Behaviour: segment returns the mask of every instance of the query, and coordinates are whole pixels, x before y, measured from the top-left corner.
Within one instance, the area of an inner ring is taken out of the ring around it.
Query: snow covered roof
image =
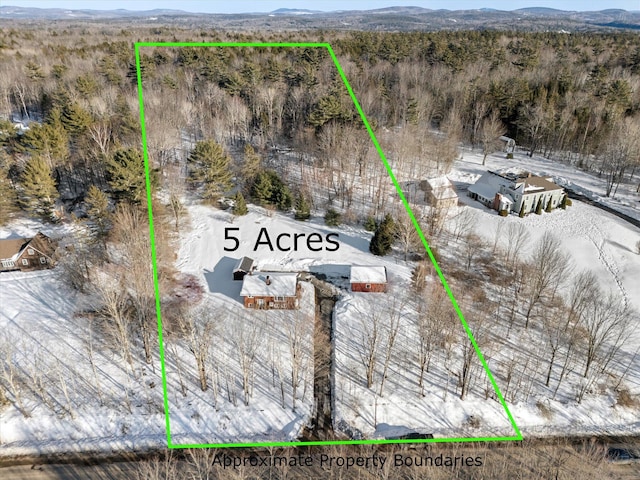
[[[469,186],[468,189],[469,192],[474,193],[488,200],[493,199],[498,190],[495,185],[489,183],[479,182]]]
[[[438,189],[449,188],[453,185],[451,183],[445,175],[441,175],[441,176],[430,178],[426,180],[430,187],[435,190]]]
[[[364,266],[352,265],[350,271],[350,283],[371,283],[382,284],[387,283],[386,267],[382,266]]]
[[[294,297],[296,295],[297,279],[297,274],[293,273],[253,272],[253,274],[248,274],[244,276],[240,296],[263,296],[267,297],[274,296]]]
[[[432,191],[432,195],[438,199],[440,200],[453,198],[457,198],[457,195],[455,191],[450,187],[446,187],[448,188],[443,188],[435,190]]]

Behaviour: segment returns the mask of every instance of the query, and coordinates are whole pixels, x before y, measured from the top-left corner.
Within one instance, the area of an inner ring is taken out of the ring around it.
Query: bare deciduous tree
[[[187,343],[189,351],[193,354],[196,365],[201,390],[205,392],[208,388],[207,359],[212,342],[216,327],[214,319],[220,314],[207,305],[203,306],[185,310],[178,322],[178,327],[183,337]]]

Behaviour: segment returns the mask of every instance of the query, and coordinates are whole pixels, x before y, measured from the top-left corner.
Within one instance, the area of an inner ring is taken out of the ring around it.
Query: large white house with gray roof
[[[552,179],[533,175],[529,172],[510,168],[494,171],[488,171],[484,174],[472,185],[468,189],[468,196],[498,211],[504,210],[518,213],[524,208],[524,214],[535,211],[539,201],[541,203],[541,208],[546,210],[549,203],[551,209],[559,206],[565,193],[563,188],[553,183]]]

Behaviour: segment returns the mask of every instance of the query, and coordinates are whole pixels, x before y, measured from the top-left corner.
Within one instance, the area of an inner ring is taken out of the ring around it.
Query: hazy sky
[[[619,8],[629,10],[640,10],[640,0],[403,0],[318,0],[314,1],[278,0],[251,1],[247,0],[219,1],[189,0],[0,0],[0,5],[7,5],[27,7],[50,7],[74,9],[113,9],[122,8],[132,10],[148,10],[156,8],[169,8],[195,12],[226,13],[251,12],[266,12],[281,8],[304,8],[327,11],[336,10],[363,9],[379,8],[396,5],[412,5],[435,9],[472,9],[486,7],[507,10],[536,6],[547,7],[568,10],[599,10],[611,8]]]

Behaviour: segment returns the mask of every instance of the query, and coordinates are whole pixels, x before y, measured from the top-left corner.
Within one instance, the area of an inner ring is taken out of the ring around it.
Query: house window
[[[29,263],[27,259],[22,259],[22,265],[26,265],[25,266],[29,265]]]
[[[283,302],[285,301],[285,297],[283,296],[275,296],[275,301],[278,302]]]
[[[252,303],[248,303],[247,306],[249,308],[253,308],[254,304]]]
[[[44,257],[40,257],[40,259],[39,259],[41,264],[46,264],[46,258]]]
[[[11,260],[3,260],[2,263],[2,267],[7,268],[15,266],[15,262]]]
[[[34,250],[32,249],[28,249],[27,251],[28,255],[34,255]]]
[[[371,288],[371,284],[366,284],[365,287],[366,289],[370,289]]]

